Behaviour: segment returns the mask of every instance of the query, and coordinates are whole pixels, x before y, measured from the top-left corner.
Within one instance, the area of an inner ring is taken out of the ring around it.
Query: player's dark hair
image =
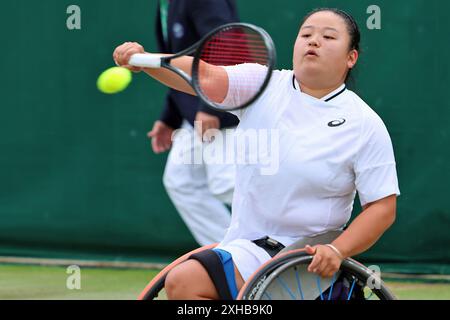
[[[331,12],[341,17],[345,21],[350,38],[349,51],[354,50],[360,52],[360,45],[361,37],[360,30],[356,21],[351,15],[344,11],[339,9],[333,8],[317,8],[307,14],[304,18],[301,25],[303,25],[309,17],[316,13],[321,12],[327,12],[325,11]],[[351,75],[351,68],[346,77],[346,82],[348,81]]]

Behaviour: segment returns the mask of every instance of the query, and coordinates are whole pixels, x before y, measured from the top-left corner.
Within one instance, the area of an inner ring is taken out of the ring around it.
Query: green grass
[[[66,273],[66,268],[59,267],[12,265],[0,265],[0,300],[11,299],[70,300],[135,300],[148,283],[156,274],[157,270],[129,269],[87,268],[81,268],[81,290],[69,290],[66,286],[67,277],[71,275]],[[389,280],[385,282],[399,299],[441,299],[450,300],[450,282],[431,282],[400,280]]]
[[[450,300],[450,283],[443,283],[416,281],[385,281],[387,285],[399,299],[406,300]]]
[[[19,265],[0,265],[0,300],[11,299],[30,299],[51,300],[56,299],[67,300],[136,300],[140,293],[151,279],[158,273],[154,270],[132,269],[81,268],[81,290],[71,290],[67,289],[66,284],[67,279],[70,275],[66,273],[66,268],[60,267],[27,266]]]

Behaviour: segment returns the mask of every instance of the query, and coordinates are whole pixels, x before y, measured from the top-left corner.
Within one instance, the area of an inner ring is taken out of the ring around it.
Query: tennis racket
[[[250,24],[240,23],[230,23],[217,28],[212,31],[197,43],[185,50],[170,56],[163,56],[143,54],[136,54],[131,57],[129,64],[136,67],[153,68],[166,68],[176,73],[189,83],[199,98],[212,108],[221,111],[230,111],[247,107],[258,99],[269,83],[276,60],[276,51],[272,40],[266,31],[259,27]],[[209,97],[206,88],[215,82],[215,74],[200,72],[202,63],[226,67],[248,64],[257,64],[264,67],[265,74],[262,78],[260,73],[257,78],[247,74],[244,81],[239,81],[239,90],[245,91],[244,99],[240,99],[239,104],[224,101],[218,102]],[[193,56],[191,75],[173,66],[171,61],[182,56]]]

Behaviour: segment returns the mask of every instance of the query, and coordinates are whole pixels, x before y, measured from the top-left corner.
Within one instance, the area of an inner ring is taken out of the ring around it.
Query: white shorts
[[[250,240],[240,238],[229,241],[225,240],[217,246],[218,249],[222,249],[229,252],[232,256],[233,261],[244,280],[247,281],[253,273],[269,260],[272,258],[265,250],[254,243]],[[278,241],[287,247],[305,238],[300,237],[294,237],[273,235],[269,235],[269,237]]]
[[[253,243],[252,241],[244,239],[236,239],[224,245],[220,244],[216,247],[229,252],[232,256],[233,261],[244,280],[247,281],[252,274],[262,265],[272,258],[263,248],[262,248]]]

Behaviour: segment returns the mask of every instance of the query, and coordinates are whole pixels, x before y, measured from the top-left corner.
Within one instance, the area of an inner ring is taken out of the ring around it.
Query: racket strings
[[[217,66],[230,67],[249,64],[253,64],[266,67],[270,65],[270,54],[264,37],[259,33],[254,30],[239,26],[224,30],[216,34],[203,45],[200,56],[201,61]],[[250,71],[244,75],[238,84],[238,88],[234,88],[235,97],[228,102],[228,105],[220,105],[225,109],[229,109],[234,108],[240,105],[245,105],[252,100],[260,91],[264,82],[260,74],[253,75]],[[213,98],[208,96],[206,88],[210,88],[212,83],[216,83],[217,78],[222,75],[216,74],[207,74],[203,73],[203,79],[199,79],[200,88],[207,98],[215,102]]]
[[[267,64],[269,60],[268,56],[268,52],[265,41],[261,35],[255,32],[253,33],[249,30],[242,28],[234,28],[222,31],[213,37],[204,45],[201,56],[201,59],[206,62],[211,64],[223,66],[233,65],[247,63],[252,63]]]

